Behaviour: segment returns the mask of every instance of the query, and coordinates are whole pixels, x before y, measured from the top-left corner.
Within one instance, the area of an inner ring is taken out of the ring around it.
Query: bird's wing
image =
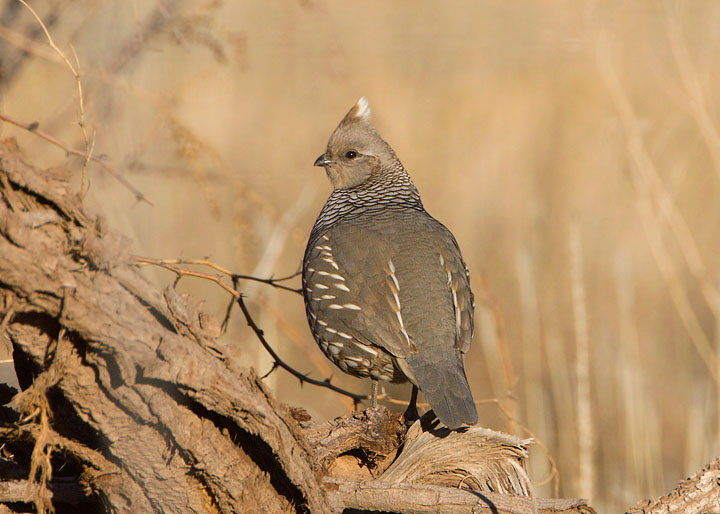
[[[447,352],[453,348],[463,353],[468,350],[472,333],[472,299],[464,264],[454,239],[447,229],[429,216],[413,214],[388,221],[376,220],[371,223],[354,222],[339,224],[318,238],[307,248],[305,286],[310,310],[317,319],[327,323],[330,328],[347,334],[362,343],[378,346],[396,357],[405,358],[416,352],[418,343]]]
[[[438,222],[445,234],[445,238],[453,244],[448,246],[446,251],[442,252],[443,258],[442,265],[447,277],[453,299],[454,311],[456,318],[456,346],[463,354],[469,350],[473,333],[473,319],[475,304],[474,296],[470,287],[470,276],[469,271],[463,259],[458,245],[454,237],[449,230]]]
[[[374,230],[351,224],[342,224],[342,238],[337,235],[337,229],[332,229],[319,237],[307,248],[304,287],[309,311],[323,330],[350,336],[361,343],[379,347],[397,357],[407,357],[414,350],[414,346],[405,328],[395,299],[398,293],[387,256],[390,252],[388,245]]]
[[[477,413],[464,369],[463,355],[469,348],[472,335],[473,300],[464,263],[454,238],[444,226],[428,216],[420,224],[424,237],[406,247],[414,250],[403,252],[406,260],[395,267],[403,270],[398,276],[401,292],[400,299],[408,331],[419,351],[407,357],[406,362],[400,362],[401,367],[408,367],[414,382],[423,392],[428,402],[443,423],[452,428],[477,422]]]

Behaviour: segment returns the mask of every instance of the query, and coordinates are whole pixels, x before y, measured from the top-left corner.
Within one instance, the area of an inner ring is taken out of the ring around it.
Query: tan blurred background
[[[397,152],[421,192],[427,209],[454,231],[470,268],[478,301],[475,341],[466,364],[483,425],[537,438],[529,466],[539,494],[556,494],[549,476],[557,464],[560,495],[590,497],[599,511],[618,511],[663,492],[719,454],[720,222],[720,4],[714,0],[679,2],[465,0],[448,2],[212,1],[31,1],[57,44],[80,71],[84,94],[84,119],[94,150],[152,200],[154,207],[141,202],[98,166],[89,166],[86,204],[131,240],[134,253],[157,258],[207,258],[234,271],[264,277],[297,271],[309,230],[331,188],[322,170],[311,166],[338,121],[362,94],[368,97],[376,126]],[[30,123],[78,149],[84,149],[75,80],[27,9],[15,0],[0,3],[0,112]],[[259,284],[243,283],[254,314],[278,353],[300,370],[359,392],[368,392],[369,383],[346,376],[325,360],[309,334],[300,297]],[[317,421],[348,413],[353,403],[329,391],[304,385],[278,370],[265,380],[281,400],[306,408]],[[81,162],[27,132],[2,123],[2,137],[15,136],[29,159],[41,166],[69,166],[76,169],[79,191]],[[236,311],[225,341],[238,363],[267,373],[272,364]],[[209,282],[183,278],[179,286],[220,318],[229,297]],[[174,278],[164,270],[144,268],[144,274],[161,288]],[[407,399],[409,386],[386,388],[391,399]]]

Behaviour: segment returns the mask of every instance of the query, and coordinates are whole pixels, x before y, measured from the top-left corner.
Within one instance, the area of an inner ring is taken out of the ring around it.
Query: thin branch
[[[37,121],[29,124],[22,122],[3,113],[0,113],[0,119],[11,124],[28,131],[64,150],[66,154],[70,154],[85,158],[87,153],[70,147],[52,136],[38,129]],[[120,173],[97,157],[91,156],[89,160],[100,165],[129,190],[131,191],[138,201],[144,201],[150,205],[154,205],[145,195],[129,183]]]
[[[237,301],[245,317],[248,324],[255,333],[263,346],[273,359],[278,366],[284,369],[300,380],[301,384],[305,382],[315,385],[328,388],[343,395],[352,398],[356,406],[362,400],[368,399],[368,395],[359,394],[351,392],[336,386],[331,383],[329,378],[324,380],[317,380],[299,372],[282,361],[266,340],[264,336],[264,332],[257,326],[249,312],[242,296],[237,297]]]
[[[81,77],[79,70],[80,66],[78,57],[75,49],[71,46],[77,66],[73,66],[69,59],[55,43],[48,29],[40,17],[32,7],[24,0],[19,0],[31,13],[40,25],[44,32],[52,49],[60,55],[75,78],[77,86],[79,99],[79,117],[78,124],[81,129],[85,145],[85,153],[82,155],[84,160],[83,162],[81,180],[81,195],[84,195],[86,188],[86,170],[91,157],[94,146],[94,134],[92,144],[90,143],[85,126],[85,119],[83,93]]]
[[[356,406],[360,401],[368,399],[368,396],[351,392],[333,385],[329,378],[324,380],[313,379],[291,367],[282,360],[269,344],[265,338],[263,330],[258,327],[248,310],[242,295],[237,289],[237,280],[244,279],[255,281],[294,292],[298,290],[281,286],[278,282],[289,280],[299,275],[300,271],[278,278],[262,278],[234,273],[229,270],[206,259],[189,260],[179,259],[156,259],[139,256],[131,256],[137,265],[148,264],[164,268],[177,274],[179,278],[183,276],[190,276],[207,280],[216,283],[232,296],[238,303],[249,326],[254,332],[263,346],[273,359],[273,364],[270,370],[261,377],[265,378],[278,368],[282,368],[300,380],[301,383],[307,382],[313,385],[327,388],[351,398]],[[547,448],[527,427],[517,422],[509,408],[503,405],[501,399],[493,398],[475,401],[476,405],[492,403],[497,405],[510,422],[515,423],[535,439],[546,454],[551,466],[551,472],[546,481],[555,478],[557,490],[558,471],[554,461]],[[178,267],[177,264],[206,266],[231,278],[235,287],[225,284],[219,277]],[[378,399],[394,405],[407,405],[408,402],[395,399],[385,393],[380,395]],[[234,302],[230,302],[223,323],[223,327],[227,326],[231,308]],[[418,403],[419,407],[430,408],[429,404]]]
[[[405,407],[409,406],[409,401],[397,399],[385,392],[379,392],[377,396],[377,400],[393,405]],[[489,398],[485,399],[474,400],[474,405],[479,406],[489,404],[497,404],[503,400],[496,398]],[[430,403],[418,401],[416,403],[416,407],[426,409],[431,409]]]
[[[336,386],[330,382],[330,378],[323,380],[314,379],[298,371],[283,361],[270,345],[265,338],[263,330],[258,327],[248,310],[241,293],[232,287],[224,283],[219,277],[204,273],[184,269],[170,263],[184,262],[177,259],[173,260],[167,259],[163,260],[137,256],[132,256],[136,264],[149,264],[159,266],[175,273],[180,277],[185,276],[190,276],[207,280],[216,283],[235,298],[242,311],[249,326],[256,335],[262,345],[274,361],[273,367],[265,376],[269,375],[275,369],[280,367],[299,379],[301,384],[305,382],[317,386],[324,387],[351,398],[356,406],[360,401],[368,399],[367,395],[355,393]],[[277,279],[263,279],[247,276],[246,278],[277,287],[281,287],[276,282],[289,279],[298,274],[291,275]],[[234,277],[235,274],[205,260],[201,260],[194,263],[205,265]],[[282,286],[281,288],[293,291],[293,289]]]
[[[228,303],[225,314],[223,320],[221,324],[221,334],[226,334],[228,328],[233,306],[235,303],[234,299],[231,299]],[[267,374],[264,378],[275,370],[274,366]],[[237,284],[233,284],[235,288],[237,288]]]
[[[227,276],[235,283],[240,280],[250,280],[266,284],[276,288],[284,290],[298,294],[302,294],[302,290],[298,288],[293,288],[280,284],[280,282],[287,281],[300,275],[302,271],[297,271],[289,275],[278,278],[271,277],[269,278],[261,278],[249,275],[237,274],[215,263],[206,259],[187,260],[183,259],[164,259],[160,260],[141,257],[134,257],[140,262],[145,262],[158,265],[166,264],[171,265],[199,265],[208,267],[217,271]]]
[[[180,277],[185,276],[190,276],[211,281],[217,284],[230,294],[235,298],[239,298],[242,294],[230,286],[226,284],[218,277],[205,273],[198,272],[177,267],[167,262],[171,260],[156,259],[138,256],[132,256],[132,257],[136,264],[149,264],[159,266],[175,273]]]
[[[42,20],[33,8],[24,0],[17,0],[21,3],[27,8],[38,22],[43,30],[48,40],[49,44],[63,59],[74,75],[78,77],[78,73],[69,60],[65,55],[54,42],[46,26]]]
[[[279,283],[289,280],[301,274],[301,270],[279,278],[269,277],[271,278],[262,278],[249,275],[237,274],[221,266],[206,259],[187,260],[183,259],[153,259],[135,256],[136,261],[156,265],[196,265],[205,266],[215,270],[229,277],[233,282],[233,284],[240,280],[250,280],[266,284],[276,288],[302,295],[301,288],[292,288]]]
[[[85,125],[85,117],[83,91],[82,87],[81,76],[79,72],[80,68],[80,60],[72,44],[70,47],[73,53],[76,65],[76,68],[71,68],[74,74],[77,83],[79,102],[79,117],[78,124],[81,129],[86,149],[81,172],[81,188],[80,193],[83,198],[87,190],[87,168],[94,150],[96,133],[93,131],[92,141],[89,140]]]
[[[250,280],[259,282],[264,283],[273,287],[291,292],[302,295],[302,290],[299,288],[294,288],[282,285],[277,282],[287,280],[300,274],[300,272],[296,272],[295,274],[277,279],[272,278],[266,279],[256,277],[247,275],[242,275],[236,274],[232,276],[234,282],[241,280]]]

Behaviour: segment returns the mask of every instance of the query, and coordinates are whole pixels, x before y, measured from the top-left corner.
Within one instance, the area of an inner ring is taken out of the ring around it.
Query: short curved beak
[[[317,158],[314,163],[314,166],[326,166],[330,164],[333,164],[335,161],[328,159],[327,155],[324,153]]]

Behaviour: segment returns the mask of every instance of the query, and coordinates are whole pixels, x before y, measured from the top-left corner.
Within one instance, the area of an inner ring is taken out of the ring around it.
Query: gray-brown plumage
[[[377,133],[371,123],[367,99],[361,98],[342,120],[331,136],[325,153],[316,160],[315,165],[324,167],[334,188],[313,227],[303,260],[303,289],[308,319],[313,335],[327,357],[348,374],[373,379],[373,405],[377,380],[408,381],[420,389],[440,420],[450,428],[477,423],[477,414],[464,369],[463,354],[469,350],[473,327],[473,296],[469,286],[469,276],[456,241],[450,231],[424,210],[418,191],[392,149]]]

